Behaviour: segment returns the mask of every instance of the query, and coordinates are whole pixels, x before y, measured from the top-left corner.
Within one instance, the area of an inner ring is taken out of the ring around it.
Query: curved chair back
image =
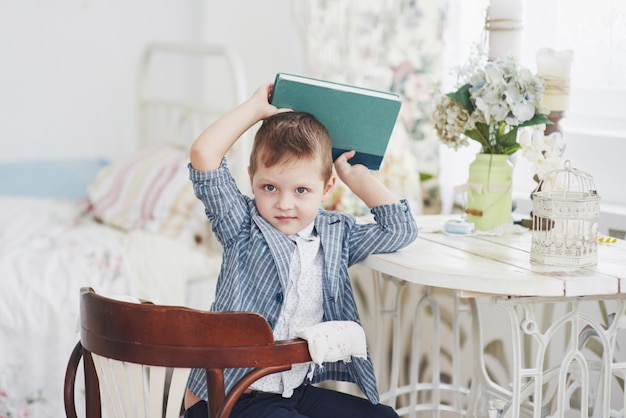
[[[249,312],[207,312],[182,307],[126,302],[101,296],[89,288],[82,288],[80,296],[80,340],[70,358],[66,374],[64,395],[67,417],[76,418],[75,383],[81,356],[84,364],[86,415],[90,418],[100,418],[103,403],[109,417],[179,417],[188,376],[191,368],[201,368],[206,370],[209,393],[209,418],[227,418],[235,402],[251,383],[268,374],[290,369],[292,364],[311,361],[306,341],[300,339],[274,342],[271,328],[263,316]],[[229,393],[225,393],[223,374],[224,368],[251,368],[250,372],[235,385]]]

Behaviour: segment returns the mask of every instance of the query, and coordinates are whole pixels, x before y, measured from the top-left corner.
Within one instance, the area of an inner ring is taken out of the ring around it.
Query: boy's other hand
[[[370,208],[377,206],[399,202],[399,199],[379,181],[373,173],[365,165],[359,164],[352,165],[348,162],[357,153],[353,150],[342,154],[335,160],[334,165],[336,173],[346,186],[362,200]]]
[[[335,160],[334,165],[336,172],[339,177],[346,185],[350,186],[351,181],[358,180],[362,175],[369,174],[369,170],[365,165],[359,164],[352,165],[348,162],[357,153],[353,150],[342,154]]]

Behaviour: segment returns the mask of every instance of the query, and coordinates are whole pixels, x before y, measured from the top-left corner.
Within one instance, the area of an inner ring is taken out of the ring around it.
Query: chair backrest
[[[310,361],[307,343],[303,340],[274,341],[271,328],[263,316],[249,312],[205,312],[182,307],[132,303],[109,298],[96,294],[91,288],[82,288],[80,296],[80,340],[70,358],[66,374],[64,395],[67,417],[77,417],[74,398],[75,384],[79,362],[83,358],[85,381],[86,415],[90,418],[101,417],[101,404],[105,404],[108,417],[179,417],[187,379],[191,368],[201,368],[207,371],[209,418],[227,418],[235,402],[251,383],[268,374],[289,369],[292,364]],[[224,392],[223,368],[251,368],[250,372],[233,387],[228,394]]]

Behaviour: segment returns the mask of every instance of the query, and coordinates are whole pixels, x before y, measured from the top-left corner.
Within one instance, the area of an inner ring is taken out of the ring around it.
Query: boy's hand
[[[351,183],[358,181],[364,175],[370,175],[369,171],[367,167],[361,164],[352,165],[347,161],[352,158],[357,153],[353,150],[342,154],[335,160],[334,165],[336,171],[340,179],[349,187]]]
[[[250,98],[249,101],[254,104],[257,110],[258,114],[258,118],[261,120],[265,119],[275,114],[284,112],[291,111],[291,109],[286,109],[282,108],[280,109],[269,103],[269,99],[273,86],[272,82],[267,84],[260,86],[253,94]]]
[[[191,166],[197,170],[206,171],[217,169],[222,159],[237,140],[250,128],[258,122],[278,113],[289,111],[291,109],[279,109],[269,103],[269,96],[273,87],[272,83],[268,83],[258,88],[250,98],[219,118],[207,127],[193,143],[190,150]]]
[[[355,194],[370,208],[382,205],[396,203],[400,200],[373,175],[367,167],[361,164],[351,165],[348,160],[355,156],[356,151],[352,150],[342,154],[335,160],[334,165],[336,173],[346,186]]]

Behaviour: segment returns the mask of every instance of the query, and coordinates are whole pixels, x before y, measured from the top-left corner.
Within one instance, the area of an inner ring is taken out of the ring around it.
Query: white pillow
[[[88,188],[88,194],[95,218],[104,223],[127,231],[134,230],[143,230],[182,240],[192,244],[201,242],[208,236],[209,224],[201,208],[202,204],[194,195],[187,167],[189,159],[187,150],[171,145],[159,145],[105,167],[99,173],[95,181]]]
[[[365,333],[362,327],[354,321],[327,321],[305,328],[296,331],[296,335],[301,338],[307,340],[310,355],[314,363],[320,366],[325,362],[334,362],[338,361],[351,362],[351,356],[363,358],[367,358],[367,353]]]

